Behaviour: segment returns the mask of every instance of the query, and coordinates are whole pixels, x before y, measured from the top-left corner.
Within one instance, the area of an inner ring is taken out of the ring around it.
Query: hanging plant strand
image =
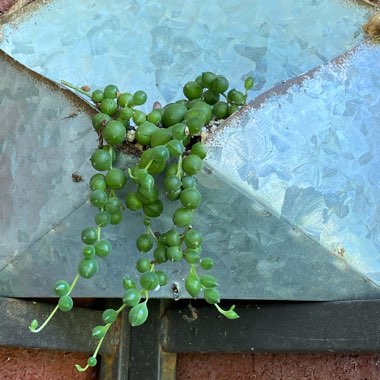
[[[116,85],[108,85],[102,90],[96,90],[91,93],[88,87],[77,87],[65,81],[61,83],[87,96],[94,102],[99,112],[92,117],[92,124],[99,137],[99,145],[91,156],[91,165],[99,172],[92,176],[89,182],[90,192],[89,201],[97,211],[92,226],[87,226],[81,231],[82,255],[78,265],[78,273],[70,285],[66,280],[58,280],[54,287],[55,294],[60,297],[57,305],[40,328],[37,320],[32,321],[28,329],[34,333],[41,331],[58,310],[69,312],[73,306],[72,291],[80,278],[89,279],[96,275],[102,259],[107,259],[112,250],[112,245],[103,235],[103,228],[120,223],[124,216],[123,211],[141,213],[145,232],[136,237],[136,249],[142,254],[135,264],[139,276],[138,280],[126,275],[122,280],[124,295],[119,310],[106,309],[102,316],[103,325],[96,326],[91,333],[98,342],[94,352],[84,367],[76,365],[78,372],[96,365],[99,349],[109,329],[123,309],[128,307],[128,319],[131,326],[140,326],[147,320],[149,295],[168,283],[168,275],[161,268],[164,263],[186,261],[190,267],[185,282],[186,290],[192,298],[197,298],[202,294],[207,303],[214,305],[219,312],[229,319],[239,318],[233,307],[224,311],[219,305],[221,296],[217,288],[218,284],[216,278],[206,273],[215,265],[211,258],[201,256],[204,237],[201,231],[193,226],[193,220],[196,209],[202,205],[202,195],[197,188],[196,175],[202,169],[207,150],[202,138],[205,129],[210,123],[226,118],[246,105],[248,92],[253,88],[253,78],[249,77],[244,81],[245,93],[234,89],[228,91],[229,83],[225,77],[209,72],[205,72],[194,80],[185,84],[183,91],[186,98],[160,108],[156,103],[148,115],[137,108],[147,102],[147,94],[140,90],[133,93],[120,93]],[[163,196],[179,205],[172,217],[173,225],[168,231],[156,231],[152,229],[153,220],[159,218],[164,213]],[[113,166],[118,151],[134,145],[142,152],[136,165],[125,170]],[[134,191],[129,191],[123,200],[118,193],[128,182],[134,183]],[[163,178],[163,190],[157,186],[157,179],[160,174]]]

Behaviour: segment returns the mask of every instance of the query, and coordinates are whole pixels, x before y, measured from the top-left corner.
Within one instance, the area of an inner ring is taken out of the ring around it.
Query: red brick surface
[[[97,368],[89,368],[85,373],[80,373],[74,369],[74,365],[79,364],[83,366],[86,363],[88,356],[87,354],[32,350],[15,349],[7,348],[0,348],[0,379],[3,380],[94,380],[98,378],[97,372]]]
[[[380,380],[380,354],[352,354],[348,355],[338,354],[226,354],[185,354],[178,357],[177,372],[177,380],[188,380],[192,379],[203,380],[326,380]]]

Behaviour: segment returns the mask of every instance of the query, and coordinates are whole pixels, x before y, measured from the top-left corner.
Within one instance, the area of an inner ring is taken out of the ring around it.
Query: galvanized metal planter
[[[379,49],[373,46],[362,46],[348,57],[345,64],[324,66],[301,82],[286,82],[287,91],[283,94],[276,89],[264,103],[254,102],[236,118],[229,121],[209,144],[211,154],[206,168],[199,178],[200,188],[204,194],[204,205],[195,222],[202,227],[207,237],[205,248],[217,263],[215,270],[218,277],[225,279],[220,288],[224,298],[241,299],[314,300],[366,299],[379,297],[378,276],[378,170],[379,158],[377,125],[379,121],[378,74],[373,68],[379,60]],[[4,118],[1,158],[3,177],[0,185],[4,200],[0,264],[0,294],[6,296],[51,296],[51,283],[60,278],[72,278],[76,270],[80,245],[79,234],[81,229],[93,220],[93,210],[88,207],[85,182],[72,182],[72,173],[79,173],[85,180],[92,176],[88,158],[97,142],[89,123],[90,108],[79,98],[72,103],[73,97],[46,79],[34,75],[1,53],[1,88],[5,88],[0,105]],[[46,55],[45,48],[54,50],[58,46],[74,43],[69,37],[41,49],[39,38],[32,43],[28,55],[28,42],[19,43],[33,27],[32,19],[26,18],[19,26],[17,35],[10,22],[4,25],[5,38],[0,46],[28,65],[54,79],[68,75],[64,79],[95,83],[95,73],[83,71],[83,46],[76,52],[64,49],[54,53],[70,62],[57,65],[57,59]],[[138,256],[131,237],[142,230],[135,221],[136,215],[130,214],[124,225],[109,230],[108,237],[114,244],[113,254],[103,264],[96,281],[81,281],[74,292],[74,296],[118,297],[122,294],[121,277],[133,271],[133,263]],[[150,54],[150,66],[122,76],[122,82],[133,77],[130,87],[139,86],[133,80],[158,81],[153,96],[162,101],[178,96],[163,85],[184,57],[174,54],[177,42],[168,39],[174,62],[165,67],[162,53],[144,48],[140,54]],[[260,76],[266,69],[267,51],[235,43],[234,48],[240,58],[239,75],[257,70],[258,92],[278,83],[278,76],[265,85]],[[117,58],[120,64],[132,57],[123,53],[115,57],[112,45],[103,45],[106,34],[98,34],[88,36],[91,47],[89,58],[96,67],[99,56],[109,64]],[[146,26],[154,41],[169,35],[166,27],[182,35],[184,29],[171,24],[176,17],[164,21],[161,27],[148,17],[153,26]],[[184,267],[172,268],[170,278],[179,290],[179,298],[187,297],[183,287]],[[54,3],[36,14],[37,19],[55,15]],[[156,297],[173,298],[173,288],[169,285],[158,292]],[[317,50],[311,55],[320,57],[319,64],[333,58],[331,51],[325,56]],[[249,26],[248,20],[232,23],[236,31]],[[116,79],[101,71],[99,84]],[[238,20],[243,11],[231,3],[235,13],[232,20]],[[67,9],[75,9],[83,3],[66,1]],[[189,33],[186,40],[189,44],[200,35]],[[143,75],[157,68],[155,78]],[[301,70],[316,65],[312,58]],[[105,47],[111,62],[98,50]],[[114,32],[122,35],[126,30],[115,28]],[[186,73],[180,70],[174,78],[178,79]],[[211,5],[215,12],[221,9],[216,3]],[[219,37],[228,41],[228,35],[223,32]],[[178,16],[186,18],[191,8]],[[121,165],[132,158],[123,157]],[[364,16],[361,10],[357,14],[358,19]],[[266,28],[261,25],[262,39]],[[214,66],[226,65],[223,60]],[[202,71],[204,62],[196,67]],[[144,10],[128,9],[131,13]],[[290,68],[288,61],[281,66]]]

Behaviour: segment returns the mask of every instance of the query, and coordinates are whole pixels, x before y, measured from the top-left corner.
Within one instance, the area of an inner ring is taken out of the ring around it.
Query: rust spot
[[[380,13],[376,13],[378,14],[373,15],[363,27],[364,32],[376,41],[380,43]]]
[[[345,256],[345,249],[343,247],[339,247],[337,248],[333,251],[333,255],[343,257]]]
[[[80,175],[76,172],[74,173],[72,173],[72,181],[75,182],[79,182],[83,181],[83,179],[81,175]]]

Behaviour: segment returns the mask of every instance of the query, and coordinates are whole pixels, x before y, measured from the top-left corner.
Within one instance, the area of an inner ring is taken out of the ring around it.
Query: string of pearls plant
[[[246,104],[248,92],[253,86],[253,78],[249,77],[244,81],[245,93],[234,89],[228,91],[229,83],[225,77],[209,72],[204,72],[194,80],[185,84],[183,91],[186,98],[159,108],[155,108],[147,114],[137,108],[147,102],[147,94],[140,90],[133,93],[120,93],[116,85],[108,85],[104,89],[91,92],[87,87],[80,88],[62,80],[62,84],[89,97],[100,111],[92,117],[92,124],[99,137],[99,145],[91,156],[91,163],[96,172],[89,181],[90,192],[89,201],[96,210],[93,226],[85,227],[81,232],[81,239],[83,243],[82,254],[78,267],[78,273],[70,285],[65,279],[57,281],[53,290],[59,298],[58,303],[41,327],[36,319],[29,326],[30,332],[37,333],[44,328],[58,310],[68,312],[74,307],[71,294],[80,278],[91,279],[97,272],[101,260],[108,260],[113,245],[104,237],[104,228],[122,222],[124,212],[140,212],[146,232],[136,237],[136,248],[142,255],[134,265],[140,275],[138,280],[126,275],[122,280],[124,291],[121,305],[117,310],[108,309],[103,312],[101,325],[94,327],[92,335],[98,342],[94,352],[84,367],[76,365],[78,372],[97,365],[97,354],[109,329],[123,310],[128,307],[128,319],[131,326],[141,326],[148,317],[148,303],[149,295],[168,283],[167,273],[161,269],[164,263],[186,261],[189,267],[188,274],[185,280],[185,287],[191,297],[196,298],[203,292],[203,297],[209,304],[213,304],[221,314],[230,319],[239,318],[233,307],[224,311],[219,305],[221,296],[217,288],[218,284],[215,277],[207,273],[214,265],[213,260],[207,257],[201,258],[204,235],[193,224],[194,213],[202,202],[202,195],[197,188],[196,175],[202,168],[207,152],[202,137],[202,130],[214,120],[225,119]],[[125,170],[113,166],[119,149],[126,144],[132,144],[140,148],[141,154],[136,165]],[[173,225],[168,231],[153,231],[152,223],[164,213],[163,196],[179,205],[172,217]],[[128,180],[134,184],[134,191],[128,192],[124,199],[120,199],[120,190],[124,188]],[[157,185],[157,176],[163,176],[163,189]]]

